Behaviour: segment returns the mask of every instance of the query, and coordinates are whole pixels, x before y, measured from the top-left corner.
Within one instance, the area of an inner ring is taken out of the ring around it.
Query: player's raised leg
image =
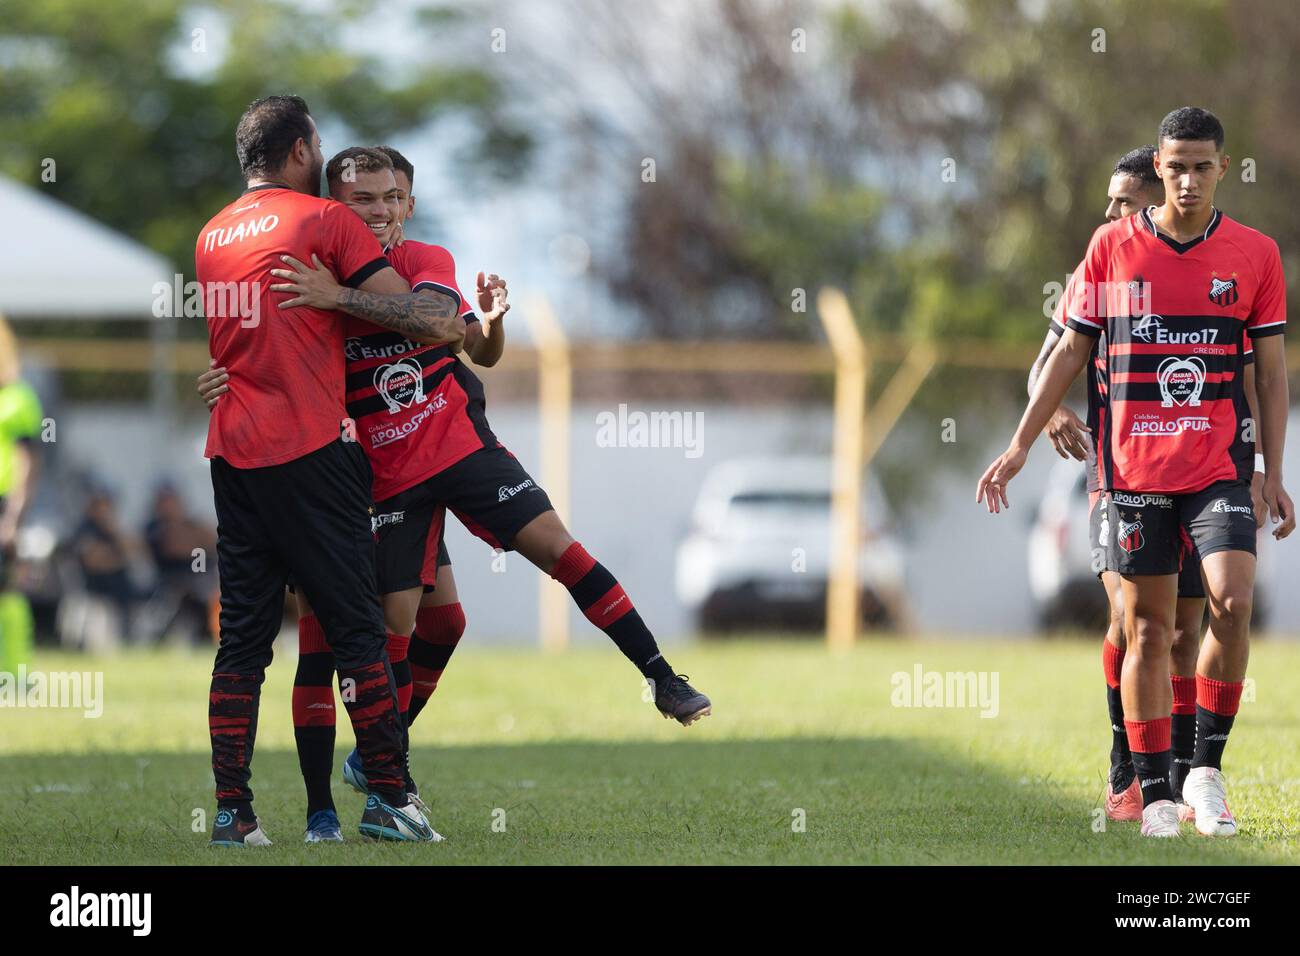
[[[711,701],[691,686],[685,677],[675,673],[662,654],[654,637],[617,579],[572,537],[555,511],[548,510],[528,523],[515,537],[514,547],[538,567],[566,587],[588,620],[603,631],[651,684],[655,694],[655,705],[666,718],[673,718],[686,726],[711,713]]]

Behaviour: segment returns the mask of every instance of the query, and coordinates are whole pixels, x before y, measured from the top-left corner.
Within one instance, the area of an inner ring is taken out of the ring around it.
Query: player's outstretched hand
[[[210,412],[214,408],[220,396],[229,391],[229,377],[226,367],[217,367],[215,359],[210,361],[209,369],[197,377],[197,390]]]
[[[287,255],[281,256],[281,260],[289,265],[291,269],[270,269],[271,276],[291,281],[271,285],[271,291],[295,293],[296,297],[279,303],[279,308],[309,307],[320,309],[333,309],[337,307],[339,294],[342,289],[330,271],[324,267],[317,256],[312,254],[313,268]]]
[[[977,503],[984,502],[989,512],[995,514],[1010,506],[1006,493],[1007,484],[1024,466],[1028,453],[1022,450],[1009,449],[991,463],[980,480],[977,489]]]
[[[1054,448],[1062,458],[1072,457],[1079,461],[1084,461],[1087,454],[1087,436],[1090,431],[1085,423],[1069,408],[1061,407],[1054,413],[1047,426],[1046,430]]]
[[[1273,523],[1279,526],[1274,529],[1273,534],[1276,539],[1280,540],[1288,536],[1296,527],[1296,520],[1293,502],[1283,487],[1279,478],[1266,475],[1263,490],[1263,496]]]
[[[491,324],[501,318],[510,309],[507,282],[496,274],[485,275],[481,270],[477,275],[477,284],[476,295],[482,319],[486,324]]]

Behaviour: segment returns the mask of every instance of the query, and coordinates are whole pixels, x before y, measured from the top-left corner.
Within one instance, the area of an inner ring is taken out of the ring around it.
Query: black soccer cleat
[[[209,846],[226,847],[271,846],[271,842],[260,826],[260,822],[255,819],[250,823],[242,821],[230,809],[219,809],[215,819]]]
[[[443,838],[428,822],[423,812],[423,804],[412,800],[409,796],[407,806],[395,807],[385,802],[377,795],[372,793],[368,796],[359,828],[362,835],[367,839],[416,842],[441,842]]]
[[[664,718],[676,719],[685,727],[702,718],[711,714],[711,702],[709,698],[689,685],[687,675],[675,675],[663,687],[656,686],[655,705]]]

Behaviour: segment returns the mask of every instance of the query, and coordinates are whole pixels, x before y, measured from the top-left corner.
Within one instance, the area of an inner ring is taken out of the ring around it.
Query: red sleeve
[[[1279,250],[1275,242],[1269,240],[1258,290],[1246,323],[1248,334],[1253,338],[1283,333],[1286,321],[1286,307],[1285,284]]]
[[[330,202],[321,211],[321,260],[346,287],[357,288],[369,277],[389,265],[375,235],[356,214],[341,203]]]
[[[410,281],[413,292],[423,288],[430,288],[453,296],[460,305],[459,315],[467,322],[479,320],[473,312],[473,301],[465,298],[460,291],[456,280],[454,259],[450,252],[443,247],[430,245],[419,250],[418,254],[410,260],[411,269]]]
[[[1065,331],[1067,318],[1066,313],[1068,303],[1074,297],[1078,282],[1078,277],[1082,271],[1084,264],[1080,263],[1068,278],[1061,297],[1057,303],[1050,321],[1050,329],[1059,336],[1063,335]]]
[[[1065,304],[1066,326],[1082,334],[1095,338],[1101,335],[1105,327],[1105,297],[1096,293],[1105,288],[1108,253],[1108,246],[1103,237],[1104,225],[1094,233],[1083,260],[1071,276],[1069,294],[1062,298]]]

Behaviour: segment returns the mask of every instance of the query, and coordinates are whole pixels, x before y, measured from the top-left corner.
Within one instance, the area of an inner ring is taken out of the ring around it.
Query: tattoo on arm
[[[1061,338],[1053,332],[1049,332],[1041,350],[1030,369],[1028,379],[1028,393],[1032,398],[1037,381],[1053,350]]]
[[[464,333],[464,322],[458,317],[459,305],[450,295],[429,291],[396,295],[376,294],[346,287],[339,295],[337,308],[354,316],[414,338],[432,338],[438,340],[460,340]]]

